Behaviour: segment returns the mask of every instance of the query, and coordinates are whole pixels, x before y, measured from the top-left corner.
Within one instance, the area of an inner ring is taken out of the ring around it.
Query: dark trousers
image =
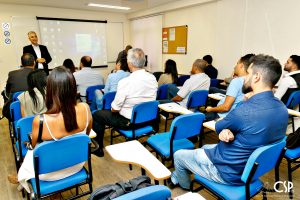
[[[127,130],[131,128],[130,124],[130,120],[121,115],[117,112],[112,112],[109,110],[99,110],[93,114],[93,129],[97,134],[97,135],[96,139],[98,143],[100,148],[103,148],[103,142],[105,127],[107,125],[116,128],[120,129]]]

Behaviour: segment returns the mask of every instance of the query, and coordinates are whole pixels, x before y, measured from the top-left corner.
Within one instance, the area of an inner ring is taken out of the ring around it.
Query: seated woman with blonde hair
[[[64,67],[56,67],[50,74],[48,77],[47,82],[46,104],[47,110],[45,114],[36,116],[33,121],[32,134],[32,146],[33,148],[44,141],[54,140],[59,142],[59,139],[66,137],[71,137],[75,134],[89,134],[92,126],[92,117],[88,105],[85,103],[76,103],[76,96],[77,91],[76,86],[76,82],[71,72]],[[29,150],[27,153],[18,173],[18,181],[28,192],[29,190],[27,180],[34,178],[33,155],[33,151]],[[46,174],[40,175],[40,180],[53,181],[58,180],[72,175],[81,170],[84,164],[84,162],[68,168]],[[40,120],[43,120],[42,134],[39,135]],[[13,176],[9,176],[8,178],[11,183],[17,183]]]

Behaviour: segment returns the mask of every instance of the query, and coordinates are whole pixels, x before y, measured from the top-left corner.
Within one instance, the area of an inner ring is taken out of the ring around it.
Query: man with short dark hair
[[[300,56],[296,55],[291,55],[285,64],[284,69],[284,70],[288,72],[288,74],[285,74],[281,81],[280,82],[276,91],[274,95],[278,98],[281,99],[282,102],[287,103],[288,100],[290,95],[295,91],[300,90]]]
[[[244,78],[247,74],[247,70],[250,64],[250,59],[255,55],[253,54],[246,54],[246,55],[240,58],[234,68],[234,73],[237,77],[232,80],[229,85],[226,92],[226,96],[222,99],[219,102],[216,107],[207,106],[206,111],[206,120],[208,121],[213,120],[220,117],[224,117],[231,111],[241,102],[243,101],[244,97],[244,95],[242,91],[243,81],[244,83]],[[220,89],[210,88],[210,91],[220,91]]]
[[[20,69],[9,72],[7,81],[5,89],[2,93],[5,103],[2,110],[3,116],[4,116],[9,119],[10,119],[9,106],[10,106],[13,93],[21,91],[25,91],[28,90],[27,78],[28,74],[32,71],[35,65],[35,59],[33,55],[28,53],[26,53],[22,55],[21,60],[21,64],[22,64]]]
[[[173,100],[171,101],[177,102],[182,106],[186,107],[187,101],[188,101],[188,97],[192,91],[199,90],[209,90],[210,84],[210,79],[204,72],[207,62],[204,60],[200,59],[196,59],[193,64],[192,66],[191,73],[191,77],[185,81],[185,82],[181,88],[179,89],[174,85],[169,85],[168,88],[168,99]],[[164,102],[168,102],[166,101],[162,101],[162,103]]]
[[[104,83],[104,79],[100,73],[96,70],[91,68],[92,64],[92,58],[89,56],[84,56],[81,58],[80,67],[81,70],[73,73],[74,76],[76,81],[77,87],[77,91],[79,91],[81,98],[82,102],[86,100],[85,95],[86,97],[86,89],[90,86],[99,85],[103,85]]]
[[[253,96],[229,113],[224,119],[217,121],[215,126],[216,131],[219,135],[220,142],[218,144],[206,145],[201,148],[194,150],[179,150],[174,155],[175,171],[172,173],[170,185],[178,184],[185,189],[189,189],[190,185],[190,173],[196,174],[210,180],[224,184],[242,184],[241,177],[242,173],[250,155],[258,148],[269,144],[281,141],[284,138],[288,122],[288,113],[285,105],[273,95],[272,89],[279,79],[282,72],[281,66],[278,60],[270,56],[264,55],[257,55],[252,58],[251,63],[248,69],[248,74],[245,79],[243,86],[243,93],[253,91]]]
[[[96,111],[93,115],[93,129],[97,134],[96,138],[98,142],[100,147],[94,154],[99,157],[104,156],[103,149],[103,137],[106,124],[115,128],[126,129],[131,129],[130,121],[132,113],[133,107],[141,103],[155,100],[157,92],[158,84],[155,77],[144,69],[144,65],[146,60],[144,53],[140,48],[134,48],[128,51],[127,60],[129,69],[132,73],[127,77],[120,80],[118,84],[115,98],[111,105],[111,110],[100,110]]]
[[[208,75],[211,79],[216,79],[218,75],[218,71],[212,64],[213,59],[211,55],[205,55],[204,57],[203,55],[203,60],[205,60],[208,64],[205,69],[204,73]]]

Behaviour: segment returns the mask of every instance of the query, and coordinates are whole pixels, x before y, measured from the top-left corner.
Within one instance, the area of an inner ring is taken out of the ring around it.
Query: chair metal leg
[[[79,189],[77,185],[76,190],[76,195],[80,194],[79,193]]]
[[[295,117],[292,117],[292,126],[293,134],[295,131],[294,118]]]
[[[291,162],[288,158],[287,160],[288,164],[288,181],[291,182],[292,182],[292,164],[291,166],[292,162],[292,160]],[[293,190],[292,188],[289,192],[289,199],[293,199]]]
[[[155,181],[155,185],[159,185],[159,181],[157,180],[153,180]]]
[[[129,168],[131,172],[132,169],[132,164],[129,164]]]

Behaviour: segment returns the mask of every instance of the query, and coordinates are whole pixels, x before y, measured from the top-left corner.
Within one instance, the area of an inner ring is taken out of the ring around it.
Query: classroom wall
[[[158,10],[156,11],[163,14],[163,27],[188,25],[188,40],[187,55],[175,55],[163,54],[162,59],[161,70],[163,70],[163,63],[168,59],[174,59],[178,65],[178,72],[184,74],[189,73],[193,61],[197,58],[201,58],[206,54],[210,54],[214,57],[213,65],[217,67],[219,71],[219,78],[223,78],[229,76],[232,72],[234,66],[239,58],[246,53],[264,53],[272,55],[280,60],[281,64],[284,64],[288,57],[292,54],[300,54],[299,50],[300,38],[300,28],[297,24],[300,17],[299,9],[300,5],[300,0],[220,0],[205,3],[171,11],[166,11]],[[146,10],[145,15],[150,14]],[[155,13],[152,8],[151,14]],[[143,16],[140,12],[138,16]],[[134,39],[134,34],[130,36]],[[129,17],[134,16],[132,13]]]
[[[99,20],[108,20],[108,22],[123,22],[124,36],[124,46],[129,43],[130,39],[129,30],[129,22],[125,14],[103,12],[103,11],[96,12],[92,11],[87,11],[68,9],[64,9],[48,7],[29,6],[25,6],[6,4],[0,4],[0,25],[5,22],[11,23],[11,16],[25,17],[36,16],[46,17],[65,18]],[[12,39],[11,45],[5,45],[4,42],[5,38],[1,27],[0,42],[0,67],[1,71],[0,76],[0,91],[4,88],[6,83],[8,72],[15,69],[20,65],[20,58],[16,58],[16,51],[22,51],[22,49],[16,50]],[[114,63],[110,63],[109,68],[99,69],[106,76],[110,70],[114,67]],[[10,38],[13,39],[14,30],[10,29],[12,34]],[[2,98],[0,98],[0,105],[3,105]],[[27,39],[27,34],[23,36]],[[108,43],[106,47],[110,48]],[[80,61],[73,61],[77,63]]]

